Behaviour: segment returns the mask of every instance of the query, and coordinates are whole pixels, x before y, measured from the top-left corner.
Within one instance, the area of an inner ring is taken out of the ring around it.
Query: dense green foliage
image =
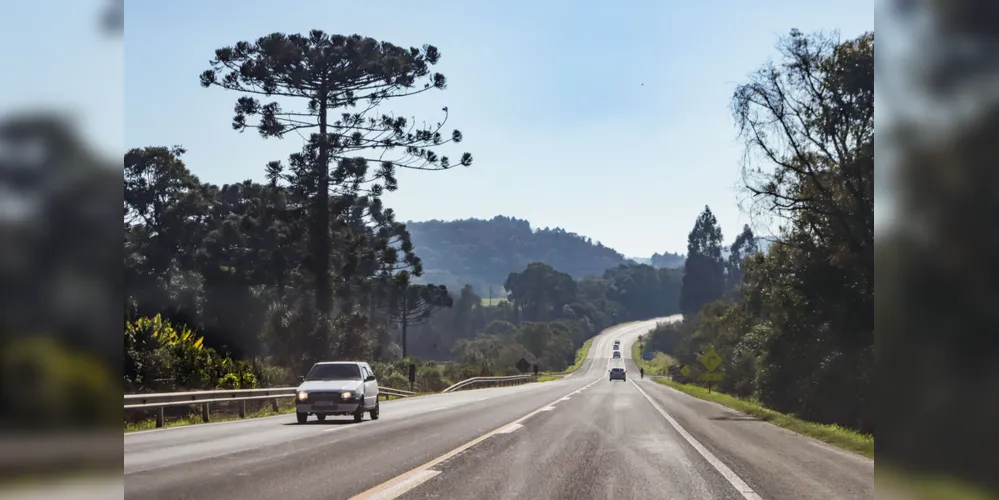
[[[136,392],[149,388],[160,390],[183,389],[248,389],[257,387],[257,377],[253,368],[248,363],[220,355],[213,349],[203,345],[203,337],[199,337],[187,326],[176,327],[159,315],[152,318],[140,318],[125,325],[124,336],[124,380],[126,392]]]
[[[873,177],[873,32],[841,43],[819,36],[810,37],[794,32],[780,45],[785,59],[782,64],[765,66],[735,92],[733,109],[750,151],[763,159],[757,166],[747,166],[746,185],[761,210],[784,223],[778,241],[764,253],[754,253],[755,239],[747,227],[732,245],[727,259],[721,256],[721,231],[708,209],[697,220],[690,236],[681,302],[686,318],[683,324],[658,327],[649,343],[675,355],[679,361],[692,367],[694,380],[702,370],[697,356],[710,344],[722,355],[725,378],[717,388],[742,397],[754,397],[769,408],[813,421],[839,424],[873,434],[874,296]]]

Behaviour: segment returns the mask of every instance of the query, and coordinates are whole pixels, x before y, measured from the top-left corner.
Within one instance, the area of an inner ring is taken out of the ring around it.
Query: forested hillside
[[[444,284],[452,288],[471,284],[477,293],[489,295],[489,286],[497,296],[501,293],[502,284],[510,273],[524,269],[531,262],[542,262],[575,278],[602,275],[604,271],[627,261],[620,253],[587,237],[558,228],[532,228],[529,221],[503,216],[497,216],[491,219],[469,219],[446,221],[407,222],[407,227],[414,245],[423,263],[424,275],[420,282]]]

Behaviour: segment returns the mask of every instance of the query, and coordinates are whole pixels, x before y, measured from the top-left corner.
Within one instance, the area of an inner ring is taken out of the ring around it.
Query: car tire
[[[302,412],[296,412],[297,422],[300,424],[305,424],[306,422],[308,417],[308,413]]]
[[[360,405],[353,415],[354,422],[360,422],[362,421],[364,416],[364,412],[363,405]]]
[[[627,381],[626,377],[624,378],[622,378],[622,382],[626,382]]]
[[[317,414],[316,417],[319,422],[324,422],[326,419],[327,415],[325,414]]]
[[[376,401],[376,404],[374,408],[369,413],[370,419],[373,420],[378,420],[380,415],[380,403]]]

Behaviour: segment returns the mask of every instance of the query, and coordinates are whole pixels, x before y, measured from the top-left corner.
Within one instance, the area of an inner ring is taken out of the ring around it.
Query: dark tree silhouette
[[[408,357],[408,327],[421,324],[429,320],[432,314],[439,309],[452,307],[454,302],[446,287],[442,285],[405,285],[398,288],[393,301],[396,305],[394,314],[401,328],[402,358]]]
[[[381,208],[380,194],[397,189],[396,169],[444,170],[456,165],[470,166],[473,157],[466,152],[456,164],[433,150],[446,142],[461,142],[462,134],[455,129],[448,138],[441,135],[445,122],[419,127],[406,118],[377,113],[380,106],[392,100],[446,87],[446,77],[429,69],[440,60],[440,52],[432,45],[408,49],[362,36],[331,35],[315,29],[306,35],[274,33],[260,38],[255,42],[243,42],[217,50],[210,68],[200,75],[203,87],[215,86],[245,95],[237,98],[232,126],[237,131],[255,127],[262,137],[282,137],[291,132],[313,131],[302,153],[291,157],[292,174],[287,176],[280,162],[268,164],[268,176],[275,182],[280,179],[294,181],[309,200],[310,265],[315,283],[316,308],[321,314],[330,315],[334,303],[331,277],[332,233],[341,233],[351,251],[363,251],[360,247],[370,246],[364,235],[352,234],[367,216],[381,228],[376,235],[383,239],[394,237],[396,246],[407,254],[403,260],[417,277],[421,270],[404,230],[395,227],[392,212]],[[305,101],[304,109],[284,109],[292,101]],[[353,256],[346,256],[341,265],[352,267],[356,264]],[[395,263],[395,251],[385,251],[382,256]],[[369,161],[378,165],[372,172]],[[273,101],[260,102],[262,97]]]

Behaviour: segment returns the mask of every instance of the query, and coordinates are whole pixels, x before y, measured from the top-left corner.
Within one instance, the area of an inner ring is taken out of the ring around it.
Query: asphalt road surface
[[[292,415],[128,433],[124,437],[124,497],[142,499],[203,499],[207,498],[272,499],[538,499],[839,499],[873,498],[873,461],[677,392],[648,380],[639,380],[637,368],[630,359],[630,345],[656,321],[619,325],[595,338],[587,359],[575,374],[558,381],[503,388],[475,390],[383,402],[381,420],[353,423],[349,417],[298,425]],[[614,365],[628,368],[628,382],[608,381],[608,369]],[[622,359],[611,359],[613,340],[622,339]]]

